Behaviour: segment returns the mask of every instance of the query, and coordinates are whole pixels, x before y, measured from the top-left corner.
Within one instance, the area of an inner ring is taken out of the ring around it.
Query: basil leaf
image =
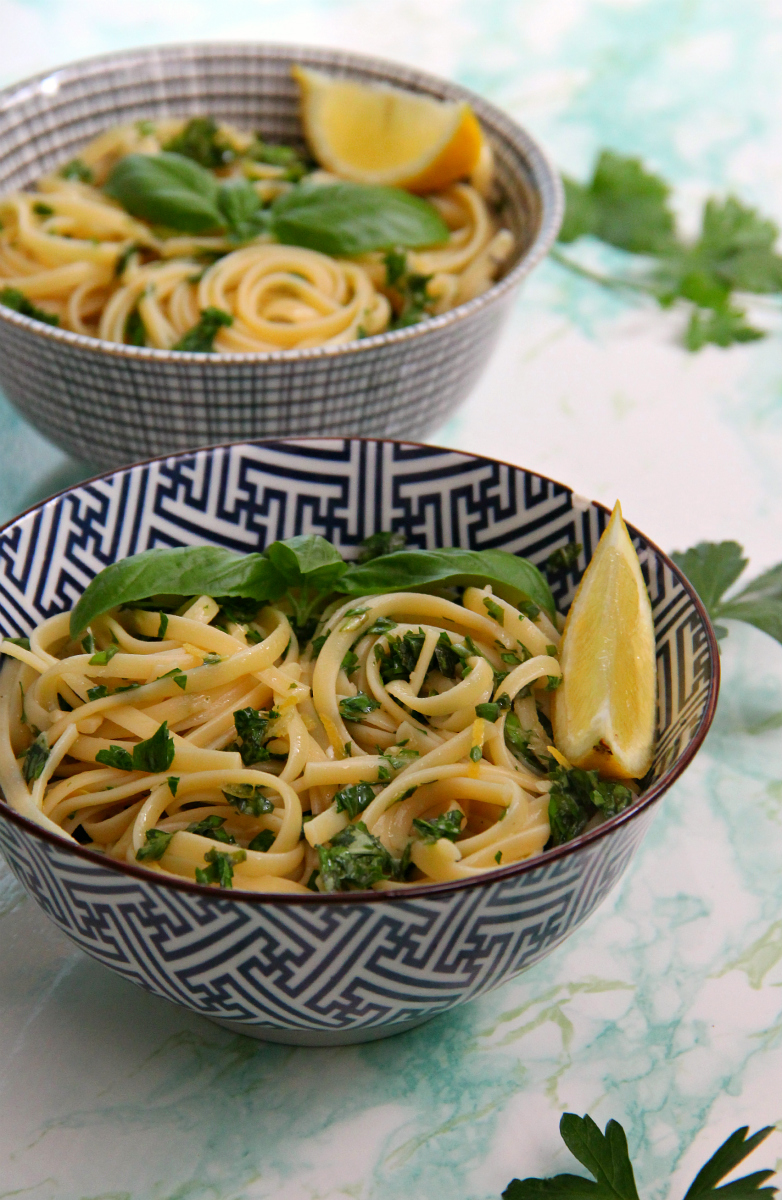
[[[351,567],[336,585],[339,591],[353,596],[376,594],[397,590],[414,591],[431,586],[446,587],[491,584],[497,594],[512,603],[532,601],[553,617],[555,613],[554,602],[547,582],[539,570],[528,560],[499,549],[475,551],[452,548],[434,550],[400,551]]]
[[[286,540],[273,542],[265,552],[288,586],[300,586],[304,584],[322,589],[333,587],[349,568],[333,545],[318,535],[300,535]]]
[[[91,581],[71,614],[70,629],[74,637],[99,616],[117,606],[161,595],[187,596],[200,595],[239,596],[264,601],[277,599],[285,592],[285,581],[269,559],[260,554],[239,555],[220,547],[208,546],[186,547],[147,550],[108,566]]]
[[[182,155],[169,152],[154,155],[132,154],[122,157],[113,168],[104,187],[105,192],[120,203],[127,212],[154,225],[161,225],[175,230],[197,234],[224,227],[226,218],[218,205],[219,187],[214,177],[197,163]]]
[[[271,230],[281,243],[302,246],[335,256],[351,256],[377,249],[390,249],[394,247],[419,247],[440,244],[448,240],[449,230],[439,213],[429,202],[400,189],[347,183],[318,186],[303,184],[278,197],[271,206]]]
[[[271,220],[268,210],[264,209],[257,191],[249,182],[240,181],[222,186],[218,194],[218,205],[233,238],[244,241],[252,239],[269,228]]]

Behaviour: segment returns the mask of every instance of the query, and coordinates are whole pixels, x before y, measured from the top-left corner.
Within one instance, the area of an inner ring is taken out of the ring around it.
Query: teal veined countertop
[[[549,959],[491,995],[395,1039],[356,1048],[312,1051],[267,1045],[235,1036],[128,985],[75,950],[45,919],[3,866],[0,875],[0,1200],[492,1200],[512,1178],[575,1169],[557,1134],[565,1110],[625,1124],[643,1198],[680,1197],[704,1160],[736,1126],[782,1124],[782,647],[753,629],[733,625],[723,648],[723,688],[715,724],[699,757],[663,801],[638,858],[604,906]],[[568,173],[584,178],[599,147],[640,154],[672,183],[682,225],[694,230],[704,196],[732,191],[782,224],[782,10],[769,0],[741,6],[724,0],[387,0],[380,10],[376,0],[227,0],[218,7],[203,0],[140,0],[127,10],[100,0],[6,0],[0,3],[0,84],[87,54],[156,41],[240,38],[340,45],[409,62],[474,86],[529,126]],[[732,537],[745,545],[753,572],[782,560],[782,344],[778,306],[771,302],[752,314],[771,334],[751,345],[690,355],[680,347],[682,316],[607,293],[548,261],[527,284],[488,371],[465,406],[431,441],[522,463],[609,504],[620,497],[626,517],[668,550]],[[93,471],[51,447],[0,397],[1,519]],[[782,1166],[782,1135],[773,1135],[747,1167]]]

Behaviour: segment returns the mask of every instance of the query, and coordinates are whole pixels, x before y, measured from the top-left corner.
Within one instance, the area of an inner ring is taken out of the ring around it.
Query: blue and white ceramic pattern
[[[634,534],[653,603],[658,657],[658,747],[647,790],[637,806],[563,848],[474,880],[409,889],[401,893],[357,893],[327,896],[231,894],[118,863],[44,831],[0,804],[0,844],[13,872],[53,922],[87,953],[144,988],[244,1033],[293,1044],[328,1045],[370,1040],[398,1032],[490,990],[544,957],[585,920],[621,876],[650,824],[655,802],[692,758],[705,735],[716,704],[718,661],[713,633],[698,599],[667,557],[644,537]],[[607,511],[546,478],[492,460],[426,446],[356,439],[301,440],[216,447],[128,468],[66,491],[12,522],[0,534],[0,626],[5,634],[22,635],[41,619],[71,606],[96,571],[119,558],[154,546],[209,543],[247,552],[301,532],[319,532],[350,558],[363,537],[393,527],[415,546],[502,547],[543,563],[552,550],[571,541],[583,544],[578,566],[554,582],[557,604],[565,611],[607,518]]]

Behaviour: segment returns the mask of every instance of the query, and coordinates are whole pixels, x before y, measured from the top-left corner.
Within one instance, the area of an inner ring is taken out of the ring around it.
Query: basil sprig
[[[316,616],[334,595],[373,595],[390,591],[491,584],[495,592],[514,603],[532,602],[554,616],[554,602],[546,580],[532,563],[502,550],[468,551],[457,548],[398,551],[359,565],[346,563],[332,544],[317,535],[304,535],[272,543],[264,552],[240,555],[219,547],[202,546],[148,550],[108,566],[91,581],[71,614],[70,629],[74,637],[109,609],[161,596],[183,597],[205,594],[221,598],[240,597],[263,603],[288,598],[296,627],[310,637]]]
[[[237,241],[246,241],[267,230],[280,243],[302,246],[335,256],[346,256],[395,247],[416,247],[438,244],[448,240],[448,228],[433,204],[399,189],[346,183],[316,186],[306,183],[293,187],[265,210],[253,185],[246,181],[221,182],[208,170],[183,154],[163,152],[155,155],[131,154],[121,158],[111,171],[104,190],[132,215],[154,225],[192,234],[223,231]]]

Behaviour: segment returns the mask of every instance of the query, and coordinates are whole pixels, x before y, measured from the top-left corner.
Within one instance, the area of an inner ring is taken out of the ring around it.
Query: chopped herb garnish
[[[46,217],[53,215],[55,210],[50,206],[44,203],[38,202],[33,205],[33,211],[38,215]]]
[[[453,841],[457,839],[461,831],[464,815],[457,809],[453,809],[437,817],[429,819],[415,818],[412,823],[424,842],[431,843],[444,838]]]
[[[490,617],[496,621],[500,626],[504,626],[504,610],[493,600],[489,597],[485,597],[483,603]]]
[[[172,777],[168,777],[167,782],[171,794],[174,798],[176,795],[180,779],[180,777]]]
[[[8,642],[26,650],[30,651],[31,647],[29,637],[9,638],[7,637],[2,640]]]
[[[397,622],[391,618],[385,617],[378,617],[365,632],[370,635],[381,635],[385,634],[397,626]]]
[[[156,829],[146,831],[146,844],[136,851],[136,859],[140,861],[157,860],[161,859],[168,847],[175,833]]]
[[[230,327],[233,323],[233,315],[215,306],[209,306],[201,312],[199,322],[194,326],[178,341],[172,346],[172,350],[201,353],[214,353],[214,339],[222,327]]]
[[[276,836],[272,830],[265,829],[256,834],[249,843],[248,849],[260,852],[268,852],[273,844]]]
[[[146,329],[140,313],[136,306],[129,313],[125,323],[124,332],[124,342],[129,345],[143,347],[147,345]]]
[[[59,316],[48,313],[35,305],[17,288],[5,287],[0,292],[0,304],[32,319],[54,326],[58,326],[60,321]]]
[[[340,701],[339,706],[340,715],[346,720],[355,721],[360,720],[362,716],[370,713],[380,708],[380,703],[373,697],[369,696],[362,692],[358,692],[355,696],[345,698]]]
[[[312,640],[312,657],[317,658],[326,642],[328,638],[329,634],[323,634]]]
[[[475,710],[476,716],[487,720],[491,722],[496,722],[503,711],[507,711],[510,707],[510,699],[506,692],[497,697],[496,701],[488,702],[476,705]]]
[[[330,892],[368,889],[381,879],[399,879],[403,860],[395,860],[379,839],[370,834],[363,821],[350,825],[333,838],[329,847],[322,845],[317,847],[320,863],[320,879],[323,891]]]
[[[217,665],[223,661],[222,656],[216,653],[207,653],[203,659],[203,665]]]
[[[134,768],[132,755],[127,749],[111,744],[108,749],[102,749],[97,752],[96,757],[96,762],[100,764],[115,769],[127,771],[132,771]]]
[[[61,168],[59,173],[62,178],[69,180],[73,180],[89,184],[94,183],[94,172],[81,159],[75,158]]]
[[[552,786],[549,796],[549,817],[551,832],[548,847],[564,844],[580,834],[598,810],[606,818],[613,816],[627,808],[633,802],[633,794],[629,788],[618,782],[600,780],[597,771],[586,771],[579,768],[565,768],[558,764],[552,763],[550,774]]]
[[[475,763],[480,762],[483,756],[482,747],[478,745],[473,745],[470,750],[469,755],[471,762]]]
[[[169,620],[169,618],[167,614],[161,611],[159,625],[157,633],[157,638],[161,640],[165,638]]]
[[[220,131],[218,126],[211,117],[195,117],[190,119],[182,130],[163,147],[163,151],[183,155],[207,169],[214,169],[225,166],[234,161],[237,155],[235,150]]]
[[[341,668],[347,676],[349,676],[358,669],[360,661],[357,655],[352,650],[348,650],[345,655],[341,664]]]
[[[352,821],[359,813],[364,811],[370,804],[375,797],[375,792],[371,782],[363,781],[356,784],[348,786],[336,793],[334,800],[338,812],[346,811]]]
[[[271,757],[263,742],[266,732],[271,720],[278,715],[274,710],[267,713],[248,708],[234,712],[234,722],[239,742],[234,744],[233,748],[239,750],[244,766],[248,767],[260,762],[268,761]]]
[[[231,784],[222,788],[223,797],[240,813],[255,817],[274,812],[274,805],[271,799],[264,794],[262,787],[249,784]]]
[[[540,614],[540,607],[531,600],[519,602],[518,608],[520,612],[534,622]]]
[[[195,874],[196,882],[203,884],[217,884],[222,888],[233,888],[233,866],[246,860],[246,853],[243,849],[232,852],[221,852],[214,849],[207,852],[204,857],[205,862],[209,865],[205,868],[195,868]]]
[[[82,649],[87,654],[93,654],[95,646],[93,634],[88,632],[81,642]]]
[[[133,749],[133,769],[153,773],[160,773],[166,771],[170,766],[175,756],[174,738],[168,734],[168,722],[164,721],[149,739],[139,742]]]
[[[494,859],[497,864],[500,864],[502,860],[502,851],[498,851],[496,854]]]
[[[400,746],[390,748],[383,752],[383,756],[386,760],[393,771],[398,772],[410,765],[410,763],[420,756],[418,751],[403,744],[398,745]]]
[[[101,684],[88,689],[87,694],[89,701],[94,701],[108,696],[108,686]]]
[[[384,653],[379,645],[375,645],[375,654],[379,667],[382,680],[386,684],[394,680],[409,681],[423,648],[425,636],[422,632],[407,631],[404,635],[387,637],[388,651]]]
[[[236,844],[235,837],[222,828],[227,818],[215,814],[211,814],[200,821],[192,823],[187,826],[187,831],[226,844]]]
[[[22,768],[23,777],[28,784],[33,782],[41,776],[50,753],[46,732],[40,732],[28,749],[25,755]]]
[[[581,543],[572,542],[551,552],[545,562],[545,570],[547,574],[556,575],[572,569],[576,564],[583,547]]]
[[[118,647],[115,645],[109,645],[108,647],[92,655],[89,661],[89,665],[107,665],[112,658],[118,653]]]

